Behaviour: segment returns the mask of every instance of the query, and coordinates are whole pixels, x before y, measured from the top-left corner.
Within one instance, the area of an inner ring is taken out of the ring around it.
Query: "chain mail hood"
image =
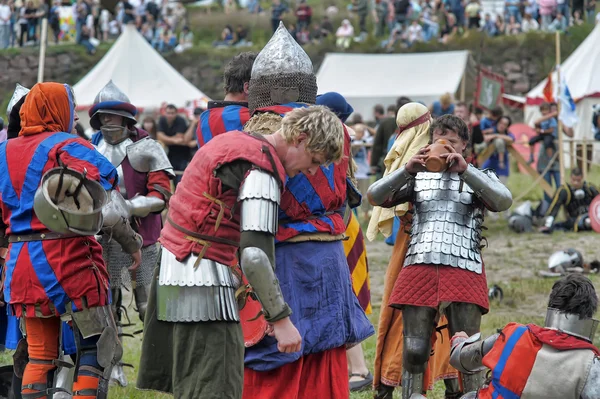
[[[293,38],[281,22],[278,28],[268,43],[258,55],[253,65],[249,87],[249,107],[251,112],[259,108],[295,102],[314,104],[316,100],[317,88],[316,79],[311,60],[303,49]]]

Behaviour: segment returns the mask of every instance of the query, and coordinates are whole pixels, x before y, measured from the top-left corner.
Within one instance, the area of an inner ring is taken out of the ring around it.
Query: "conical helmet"
[[[16,86],[15,90],[8,104],[7,111],[7,115],[11,114],[12,109],[16,103],[30,91],[29,89],[17,83]]]
[[[281,22],[278,28],[268,43],[257,56],[252,69],[249,85],[249,107],[252,112],[257,109],[270,106],[298,102],[314,104],[316,100],[317,89],[316,78],[311,60],[303,49],[293,38]]]
[[[99,130],[101,126],[99,115],[103,113],[118,115],[122,116],[128,120],[127,125],[133,125],[137,122],[134,116],[137,114],[137,110],[135,106],[131,104],[129,98],[110,80],[107,85],[102,88],[95,98],[93,106],[89,111],[90,118],[90,124],[94,129]]]

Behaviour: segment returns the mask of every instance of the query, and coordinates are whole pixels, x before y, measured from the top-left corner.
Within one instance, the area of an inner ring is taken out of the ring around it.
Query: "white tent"
[[[156,51],[152,47],[132,25],[127,25],[124,31],[108,52],[89,73],[73,87],[78,107],[86,108],[91,106],[97,94],[111,79],[129,98],[136,107],[146,110],[158,109],[164,104],[173,104],[180,108],[185,107],[188,102],[197,101],[200,106],[205,106],[210,99],[181,75]]]
[[[327,54],[317,74],[317,81],[319,93],[334,91],[342,94],[357,112],[367,119],[371,117],[374,104],[381,104],[385,107],[395,103],[398,97],[406,96],[415,101],[421,101],[428,105],[445,93],[456,93],[464,74],[469,55],[469,51],[450,51],[444,52],[405,54],[351,54],[333,53]]]
[[[594,29],[581,44],[561,65],[561,75],[565,78],[567,86],[576,104],[577,114],[580,122],[574,127],[574,138],[593,140],[592,121],[592,105],[600,103],[600,25],[596,25]],[[547,77],[528,93],[526,97],[525,116],[526,122],[531,125],[540,116],[539,106],[543,101],[543,90],[547,82]],[[557,74],[555,71],[552,75],[553,87],[558,88]]]

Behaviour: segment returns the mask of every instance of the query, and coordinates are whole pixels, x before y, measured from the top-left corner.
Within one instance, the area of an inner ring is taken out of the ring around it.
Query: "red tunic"
[[[192,253],[197,255],[202,253],[204,258],[216,261],[228,265],[234,263],[240,238],[240,211],[237,202],[238,190],[223,190],[221,181],[214,173],[220,166],[238,160],[248,161],[265,171],[278,176],[281,182],[285,181],[285,171],[272,146],[264,140],[240,131],[233,131],[214,138],[198,151],[187,168],[170,202],[168,217],[179,226],[205,237],[201,242],[185,238],[185,234],[167,222],[161,233],[160,243],[176,256],[177,260],[182,261]]]
[[[75,310],[108,304],[108,274],[102,258],[102,249],[93,236],[53,240],[10,243],[6,264],[5,297],[14,315],[26,317],[59,315],[65,313],[67,304],[72,301]],[[0,207],[7,234],[27,234],[48,232],[47,228],[41,223],[33,211],[33,199],[44,172],[59,166],[59,162],[79,172],[87,171],[87,178],[101,182],[106,189],[110,189],[117,175],[114,167],[86,141],[68,133],[42,133],[17,137],[0,145],[0,172],[4,177],[0,182]]]

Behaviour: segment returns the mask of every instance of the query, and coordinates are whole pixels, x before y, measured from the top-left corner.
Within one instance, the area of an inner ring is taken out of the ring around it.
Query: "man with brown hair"
[[[196,134],[199,148],[201,147],[217,135],[228,131],[237,130],[243,130],[243,127],[250,117],[248,106],[248,86],[253,64],[257,54],[253,52],[244,52],[234,57],[226,66],[224,72],[224,85],[225,97],[223,101],[209,101],[208,108],[200,117]]]

